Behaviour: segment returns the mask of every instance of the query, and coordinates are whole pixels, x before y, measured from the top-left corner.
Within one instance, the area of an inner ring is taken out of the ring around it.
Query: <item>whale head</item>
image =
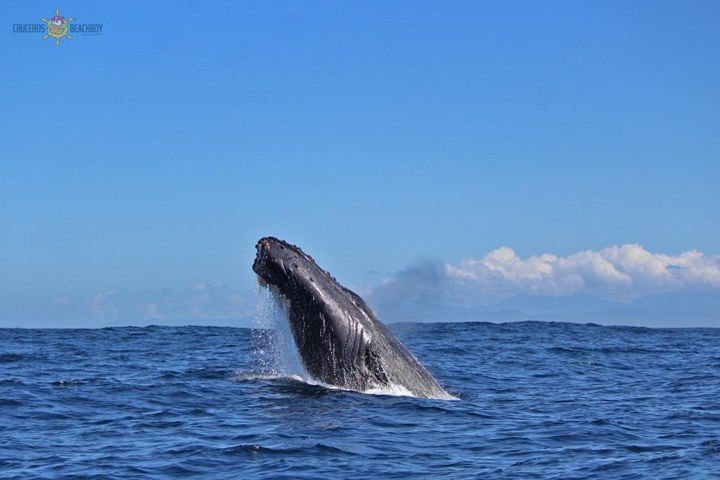
[[[252,267],[262,285],[268,284],[275,287],[286,297],[290,299],[297,295],[304,294],[308,287],[307,283],[312,281],[314,270],[319,268],[312,259],[296,246],[274,237],[262,237],[256,245],[256,257]]]

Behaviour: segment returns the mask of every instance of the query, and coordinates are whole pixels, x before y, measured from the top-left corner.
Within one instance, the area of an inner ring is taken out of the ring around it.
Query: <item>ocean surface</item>
[[[400,396],[396,390],[371,394],[343,391],[304,381],[292,364],[292,350],[274,330],[209,327],[135,327],[77,330],[0,329],[0,478],[171,478],[182,477],[224,479],[407,478],[464,478],[691,479],[720,478],[720,329],[653,329],[557,323],[525,322],[521,323],[401,324],[390,328],[458,400],[431,400]]]

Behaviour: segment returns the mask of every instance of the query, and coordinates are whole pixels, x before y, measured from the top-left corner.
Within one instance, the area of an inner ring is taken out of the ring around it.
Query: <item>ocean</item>
[[[343,391],[306,380],[293,362],[293,349],[276,330],[214,327],[130,327],[95,329],[0,329],[0,478],[170,478],[183,477],[217,479],[434,478],[693,479],[720,478],[720,329],[655,329],[563,323],[523,322],[517,323],[392,324],[390,328],[456,400],[434,400],[409,397],[391,390],[371,394]]]

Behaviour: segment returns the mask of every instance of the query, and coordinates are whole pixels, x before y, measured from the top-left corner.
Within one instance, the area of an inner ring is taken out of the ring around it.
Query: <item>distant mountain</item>
[[[407,303],[377,312],[382,320],[389,323],[403,321],[435,322],[440,321],[479,321],[502,322],[530,320],[556,321],[613,325],[629,325],[663,327],[720,327],[720,290],[700,292],[687,292],[646,296],[629,303],[622,303],[586,295],[556,296],[543,296],[523,295],[504,300],[493,305],[467,308],[463,307],[432,304],[420,306]]]
[[[547,296],[525,295],[513,297],[496,304],[493,308],[512,309],[518,309],[530,314],[541,313],[574,314],[580,312],[594,311],[617,308],[621,303],[603,299],[589,295],[583,294],[578,295],[562,296]]]

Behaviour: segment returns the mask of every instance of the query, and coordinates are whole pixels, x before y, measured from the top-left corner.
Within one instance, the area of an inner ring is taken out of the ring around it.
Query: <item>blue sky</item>
[[[65,320],[53,320],[53,304],[88,305],[96,296],[110,293],[150,304],[154,295],[178,298],[208,286],[242,296],[252,291],[255,279],[250,269],[256,239],[269,233],[303,246],[342,281],[369,292],[424,257],[458,266],[465,259],[480,259],[504,245],[524,259],[550,252],[563,258],[582,251],[637,244],[653,254],[676,256],[694,249],[704,254],[711,269],[720,250],[720,43],[718,2],[278,2],[63,2],[3,2],[0,96],[0,270],[0,325],[73,324],[70,317],[88,315],[83,325],[107,324],[108,316],[93,317],[86,308],[70,309]],[[12,32],[12,25],[51,17],[56,7],[79,23],[103,23],[103,36],[77,36],[56,46],[38,34]],[[178,307],[171,316],[210,318],[217,304],[191,310]]]

